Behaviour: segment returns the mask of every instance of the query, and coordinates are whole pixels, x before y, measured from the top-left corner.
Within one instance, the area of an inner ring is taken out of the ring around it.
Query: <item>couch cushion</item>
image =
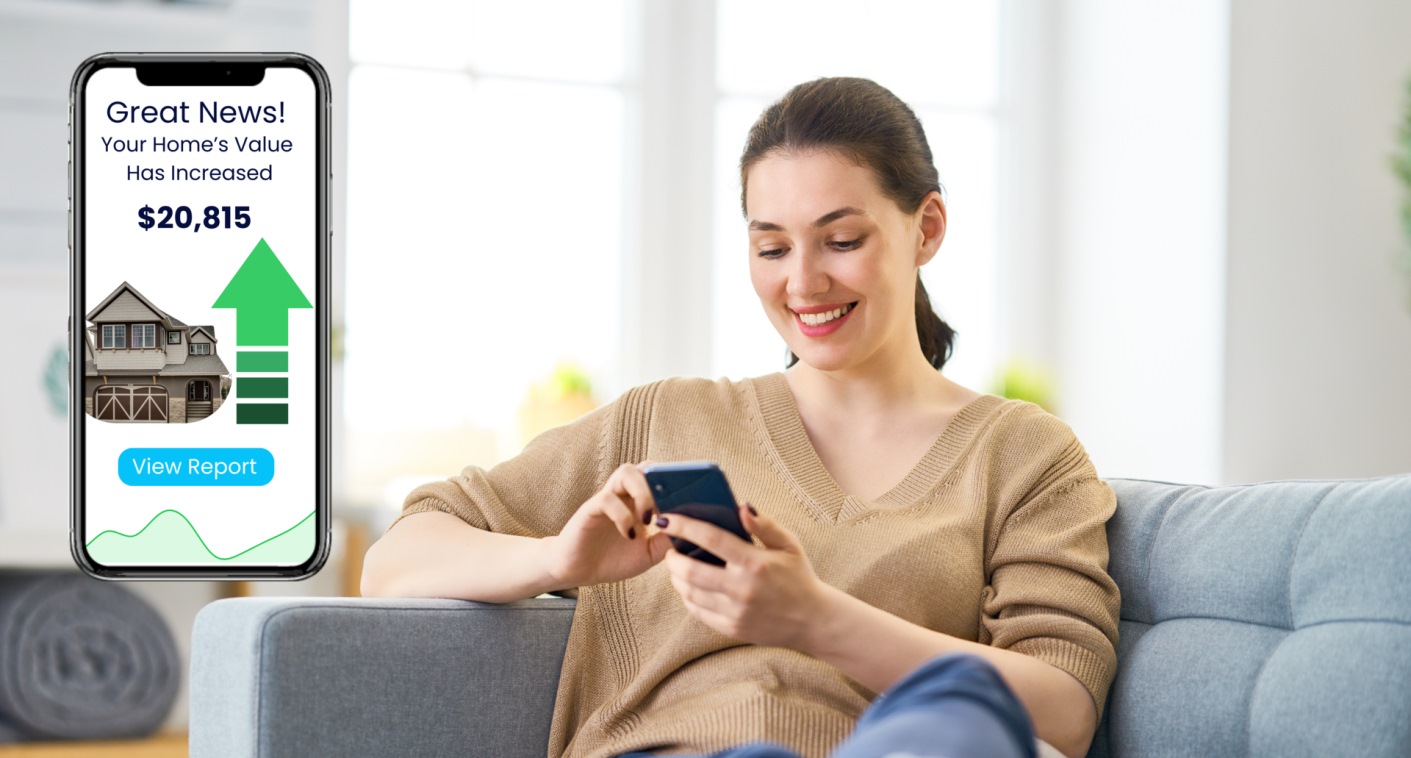
[[[1226,487],[1207,487],[1128,479],[1109,479],[1120,503],[1109,525],[1110,571],[1123,593],[1119,669],[1091,756],[1158,755],[1411,755],[1411,567],[1411,475],[1362,480],[1285,481]]]

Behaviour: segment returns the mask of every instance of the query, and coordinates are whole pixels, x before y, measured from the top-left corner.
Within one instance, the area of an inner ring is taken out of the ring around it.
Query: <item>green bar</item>
[[[247,372],[288,372],[288,353],[284,351],[237,351],[237,371],[242,373]]]
[[[288,405],[284,403],[275,404],[271,403],[237,403],[237,424],[288,424]]]
[[[235,383],[235,393],[238,398],[288,398],[288,377],[257,378],[237,376]]]

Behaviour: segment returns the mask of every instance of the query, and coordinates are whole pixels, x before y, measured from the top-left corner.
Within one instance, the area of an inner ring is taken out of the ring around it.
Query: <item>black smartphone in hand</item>
[[[666,514],[677,513],[711,523],[734,534],[748,543],[752,539],[739,518],[738,506],[724,474],[716,463],[705,461],[653,464],[643,470],[659,512]],[[673,537],[672,544],[676,550],[690,557],[718,566],[724,566],[725,562],[717,556],[691,542]]]

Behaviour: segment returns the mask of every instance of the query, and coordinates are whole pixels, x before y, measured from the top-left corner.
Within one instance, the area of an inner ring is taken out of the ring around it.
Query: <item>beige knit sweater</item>
[[[1035,405],[987,394],[969,403],[951,420],[916,467],[890,491],[869,503],[841,492],[809,441],[783,373],[738,382],[675,378],[635,388],[608,405],[533,440],[521,455],[487,470],[469,466],[458,477],[419,486],[406,499],[403,514],[444,510],[483,530],[532,537],[554,535],[621,462],[714,460],[722,466],[735,493],[798,535],[819,578],[884,610],[935,631],[1032,655],[1072,674],[1088,688],[1100,712],[1116,666],[1118,590],[1106,571],[1108,556],[1104,525],[1115,508],[1115,494],[1099,477],[1069,426]],[[719,633],[689,616],[661,564],[630,580],[580,589],[555,705],[548,755],[599,758],[639,749],[703,754],[759,739],[777,741],[807,756],[821,758],[848,735],[861,712],[876,695],[830,665],[794,650],[746,644]]]

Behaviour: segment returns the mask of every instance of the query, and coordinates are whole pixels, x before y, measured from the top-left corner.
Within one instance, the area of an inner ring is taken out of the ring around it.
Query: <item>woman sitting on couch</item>
[[[600,758],[638,753],[731,756],[1033,755],[1037,747],[1079,757],[1089,748],[1116,664],[1118,590],[1108,574],[1105,530],[1116,501],[1069,427],[1034,404],[976,392],[951,381],[940,371],[953,349],[954,331],[933,312],[918,272],[942,244],[948,219],[930,149],[914,112],[887,90],[866,79],[832,78],[800,84],[763,112],[749,134],[740,163],[751,280],[764,310],[790,350],[788,370],[741,381],[675,378],[640,386],[578,420],[539,436],[518,456],[487,470],[477,467],[410,492],[403,513],[366,556],[362,593],[504,602],[555,592],[578,597],[551,726],[549,755]],[[641,469],[646,461],[716,460],[743,500],[739,516],[756,541],[749,544],[704,521],[658,513]],[[722,568],[672,550],[670,537],[684,538],[724,558]]]

